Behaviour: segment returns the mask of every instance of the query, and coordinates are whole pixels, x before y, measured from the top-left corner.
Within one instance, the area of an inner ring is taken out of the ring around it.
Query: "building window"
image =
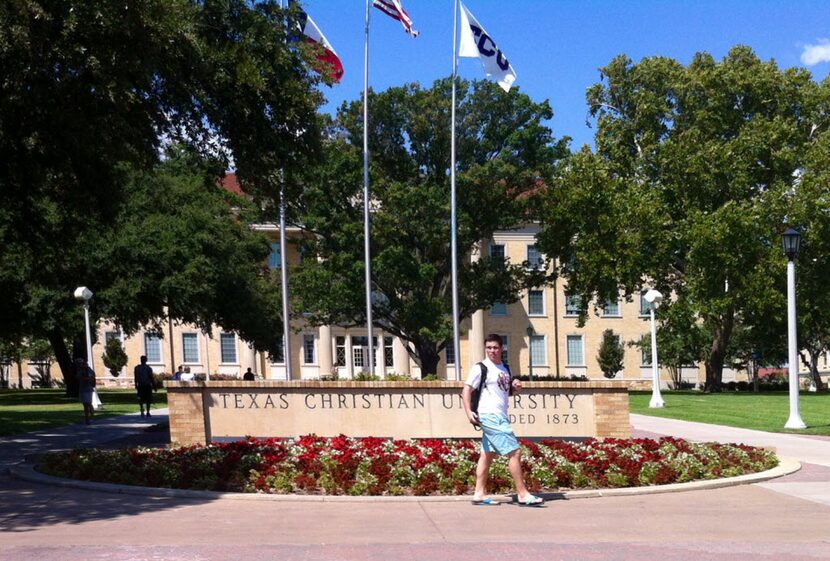
[[[490,257],[494,261],[504,263],[505,261],[505,246],[502,244],[491,244],[489,248]]]
[[[145,355],[149,363],[161,363],[162,361],[161,339],[157,333],[151,333],[145,332],[144,336],[145,348]]]
[[[507,316],[507,305],[502,302],[494,302],[490,309],[490,315],[495,316]]]
[[[271,364],[284,364],[285,360],[285,356],[284,351],[285,346],[284,342],[285,340],[284,336],[277,342],[277,346],[275,350],[275,354],[271,358]]]
[[[393,338],[389,336],[383,336],[384,346],[384,366],[391,369],[394,365]]]
[[[121,336],[120,331],[106,331],[105,334],[105,344],[109,342],[110,340],[115,339],[120,341],[121,340]]]
[[[576,316],[580,314],[582,301],[580,296],[576,295],[572,295],[570,296],[566,296],[565,309],[565,316]]]
[[[541,290],[528,290],[528,314],[532,316],[544,316],[545,314],[544,292]]]
[[[641,362],[642,366],[652,366],[651,353],[650,349],[643,347],[641,350]]]
[[[580,335],[567,335],[567,364],[573,366],[584,366],[583,337]]]
[[[198,337],[196,333],[183,333],[182,336],[183,362],[188,363],[195,363],[199,362],[199,358]]]
[[[361,368],[365,367],[364,356],[364,347],[358,346],[353,345],[352,349],[353,359],[353,366],[357,368]]]
[[[500,334],[502,341],[503,352],[502,353],[502,362],[508,364],[509,364],[509,336],[504,334]]]
[[[313,334],[303,334],[303,360],[304,364],[316,364],[315,355],[315,338]]]
[[[454,340],[447,340],[445,348],[445,353],[446,363],[449,365],[455,365],[455,357]]]
[[[620,317],[620,307],[618,301],[607,301],[603,307],[603,316],[611,316]]]
[[[530,354],[533,365],[546,365],[547,363],[545,337],[544,335],[534,335],[530,337]]]
[[[527,256],[528,268],[535,270],[540,269],[544,266],[544,261],[542,253],[539,250],[536,245],[527,245]]]
[[[271,250],[268,259],[268,264],[271,269],[281,269],[281,247],[279,242],[275,242],[270,244]]]
[[[368,353],[368,338],[365,336],[352,337],[352,344],[353,366],[359,368],[368,367],[368,362],[365,357]],[[372,362],[373,367],[377,367],[377,337],[372,337],[374,356]]]
[[[220,342],[221,362],[227,364],[237,364],[237,359],[236,336],[234,333],[220,333]]]
[[[644,299],[644,294],[640,294],[640,316],[650,316],[650,304]]]
[[[335,357],[335,366],[342,367],[346,366],[346,338],[343,336],[336,336]]]

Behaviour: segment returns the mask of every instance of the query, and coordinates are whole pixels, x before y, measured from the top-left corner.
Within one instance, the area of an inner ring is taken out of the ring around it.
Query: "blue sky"
[[[626,54],[636,61],[652,55],[669,56],[687,64],[696,52],[705,51],[720,59],[736,44],[747,44],[763,59],[775,59],[780,67],[808,67],[816,80],[824,80],[830,67],[830,1],[802,0],[686,0],[662,0],[616,1],[602,0],[467,0],[466,5],[506,54],[518,74],[516,85],[535,100],[549,100],[556,116],[550,123],[555,136],[572,136],[574,149],[593,140],[593,130],[586,125],[587,113],[585,90],[599,80],[598,70],[618,54]],[[426,84],[451,73],[453,0],[402,0],[421,36],[414,40],[404,33],[400,24],[373,7],[371,11],[369,85],[377,91],[414,81]],[[329,102],[323,109],[332,113],[342,101],[360,98],[363,82],[364,0],[304,0],[305,8],[334,46],[345,66],[343,83],[323,90]],[[476,59],[459,59],[459,74],[466,78],[484,78],[481,66]]]

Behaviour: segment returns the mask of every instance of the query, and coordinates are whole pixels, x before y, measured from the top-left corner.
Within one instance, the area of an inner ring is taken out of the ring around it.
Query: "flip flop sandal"
[[[473,500],[471,505],[478,506],[499,506],[499,502],[494,500],[491,498],[487,498],[480,500]]]
[[[540,497],[535,496],[531,496],[531,497],[523,501],[519,501],[518,504],[521,507],[539,507],[544,505],[545,501]]]

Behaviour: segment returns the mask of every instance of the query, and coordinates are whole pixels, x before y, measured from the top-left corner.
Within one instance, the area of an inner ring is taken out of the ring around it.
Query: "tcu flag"
[[[468,9],[461,3],[461,41],[458,56],[463,57],[478,57],[481,61],[486,75],[497,82],[505,91],[509,91],[516,78],[516,73],[503,53]]]

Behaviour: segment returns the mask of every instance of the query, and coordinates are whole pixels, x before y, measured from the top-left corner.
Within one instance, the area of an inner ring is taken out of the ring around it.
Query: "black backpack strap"
[[[480,381],[479,386],[479,393],[484,389],[486,381],[487,373],[488,370],[486,366],[483,362],[478,362],[481,369]]]
[[[509,376],[509,388],[508,392],[509,396],[513,396],[514,395],[513,380],[514,379],[512,373],[508,364],[504,363],[503,364],[507,371]]]

